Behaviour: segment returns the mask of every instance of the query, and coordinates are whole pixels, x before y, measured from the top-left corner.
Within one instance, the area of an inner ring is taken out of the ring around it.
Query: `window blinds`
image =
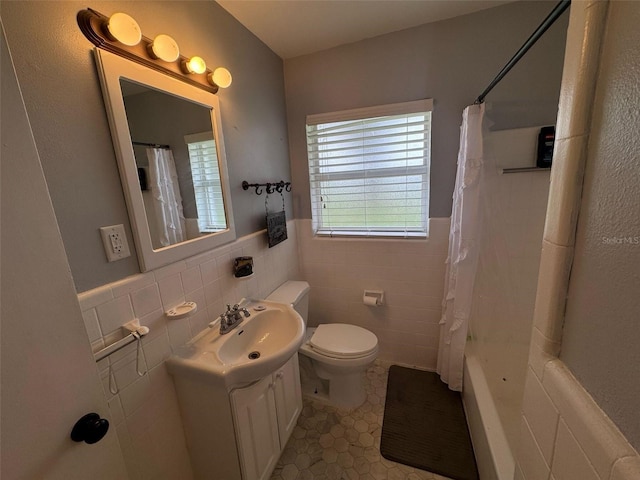
[[[200,232],[209,232],[223,230],[227,227],[224,206],[222,199],[222,191],[216,146],[211,134],[208,139],[202,139],[201,135],[184,136],[187,143],[190,161],[198,219],[198,224]]]
[[[423,237],[427,235],[428,215],[431,113],[432,104],[429,100],[307,117],[307,141],[312,209],[314,231],[321,235],[387,236],[398,237]]]

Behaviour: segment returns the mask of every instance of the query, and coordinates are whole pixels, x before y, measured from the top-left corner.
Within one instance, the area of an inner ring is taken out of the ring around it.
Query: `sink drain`
[[[256,351],[252,351],[248,356],[248,358],[252,360],[257,359],[260,357],[260,352]]]

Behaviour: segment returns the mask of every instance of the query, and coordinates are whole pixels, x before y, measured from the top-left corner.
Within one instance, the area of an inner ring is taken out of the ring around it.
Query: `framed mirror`
[[[96,49],[95,54],[121,178],[141,270],[148,271],[208,250],[234,240],[235,234],[223,137],[221,127],[219,103],[215,95],[113,54]]]

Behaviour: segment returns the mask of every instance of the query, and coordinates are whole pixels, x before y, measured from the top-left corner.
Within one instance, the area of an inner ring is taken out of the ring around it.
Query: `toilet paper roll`
[[[365,305],[371,305],[375,307],[378,306],[378,299],[375,297],[369,297],[365,295],[362,296],[362,301],[363,301]]]
[[[363,303],[366,305],[372,306],[376,306],[378,305],[377,301],[377,297],[373,296],[371,296],[363,295]]]

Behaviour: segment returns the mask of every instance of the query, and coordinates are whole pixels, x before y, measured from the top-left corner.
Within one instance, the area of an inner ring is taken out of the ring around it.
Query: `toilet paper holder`
[[[363,299],[363,304],[371,306],[380,306],[384,304],[384,291],[380,290],[364,290]]]

